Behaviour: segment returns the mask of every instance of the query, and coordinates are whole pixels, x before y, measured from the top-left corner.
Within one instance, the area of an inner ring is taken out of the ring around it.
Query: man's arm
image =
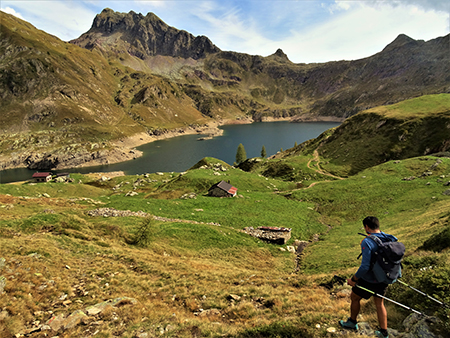
[[[370,267],[372,252],[373,247],[368,238],[365,238],[361,243],[362,260],[359,268],[353,277],[347,281],[349,285],[354,286],[357,282],[362,276],[369,271]]]

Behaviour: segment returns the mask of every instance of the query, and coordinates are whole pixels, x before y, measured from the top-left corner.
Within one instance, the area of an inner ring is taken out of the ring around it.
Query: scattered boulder
[[[228,300],[233,301],[238,301],[242,298],[239,296],[234,294],[230,294],[227,298]]]
[[[4,276],[0,276],[0,296],[3,293],[4,289],[4,288],[6,285],[6,278]]]
[[[413,338],[417,337],[426,338],[436,338],[440,337],[431,331],[430,325],[440,322],[440,320],[436,317],[424,317],[415,313],[410,314],[403,322],[403,326],[405,327],[406,333],[401,338]]]
[[[55,183],[62,183],[66,182],[65,178],[61,177],[56,177],[54,180]]]
[[[88,321],[89,316],[94,316],[99,314],[103,311],[108,307],[119,307],[125,305],[133,305],[137,303],[136,299],[128,297],[120,297],[118,298],[109,300],[89,307],[81,310],[76,310],[66,317],[62,314],[55,315],[51,318],[44,324],[37,326],[27,330],[27,334],[34,332],[49,330],[56,332],[58,332],[73,328],[80,324]]]
[[[183,199],[196,199],[197,197],[197,195],[195,193],[191,192],[192,193],[187,193],[182,195],[180,198]]]
[[[137,196],[138,194],[138,193],[134,191],[131,191],[126,194],[124,195],[127,197]]]
[[[220,311],[218,309],[214,308],[210,309],[204,310],[203,311],[197,312],[194,314],[200,317],[217,317],[221,315]]]
[[[430,167],[430,170],[433,170],[439,166],[439,164],[443,163],[442,162],[442,159],[437,159],[435,163]]]
[[[5,310],[4,310],[0,312],[0,321],[2,321],[8,317],[9,315],[7,311]]]

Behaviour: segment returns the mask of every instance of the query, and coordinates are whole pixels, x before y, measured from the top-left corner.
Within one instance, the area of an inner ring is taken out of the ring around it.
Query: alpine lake
[[[300,144],[306,141],[317,137],[326,130],[339,126],[340,122],[314,122],[292,123],[284,121],[276,122],[260,122],[248,124],[226,125],[221,127],[224,131],[222,136],[218,136],[211,139],[198,140],[207,135],[185,135],[163,140],[155,141],[135,148],[143,152],[143,156],[130,161],[107,165],[57,170],[52,170],[52,173],[66,172],[83,173],[123,171],[127,175],[161,172],[182,172],[187,170],[205,157],[211,157],[219,159],[231,165],[235,162],[237,148],[241,142],[245,149],[247,158],[260,157],[263,145],[268,158],[282,149],[285,150],[293,147],[295,143]],[[35,171],[23,168],[0,171],[0,183],[6,183],[29,180]]]

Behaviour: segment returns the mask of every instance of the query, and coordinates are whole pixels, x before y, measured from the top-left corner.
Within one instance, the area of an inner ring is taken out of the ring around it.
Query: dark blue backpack
[[[403,243],[396,241],[390,241],[384,242],[374,235],[367,236],[378,244],[378,249],[372,253],[371,268],[378,283],[382,283],[391,284],[401,277],[401,262],[405,253],[405,247]]]

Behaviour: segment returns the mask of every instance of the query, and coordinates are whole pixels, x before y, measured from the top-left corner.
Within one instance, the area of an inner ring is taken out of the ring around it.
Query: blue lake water
[[[335,122],[320,122],[292,123],[281,121],[279,122],[268,122],[237,125],[229,125],[220,127],[224,130],[223,135],[207,140],[199,141],[200,135],[186,135],[164,140],[156,141],[136,148],[143,151],[143,156],[131,161],[114,164],[92,167],[57,170],[52,172],[74,172],[79,173],[123,171],[128,175],[161,172],[184,172],[205,157],[213,157],[224,161],[231,165],[235,162],[236,153],[238,145],[242,143],[246,151],[247,158],[258,157],[261,153],[263,144],[268,157],[283,149],[285,150],[310,139],[315,138],[323,132],[340,124]],[[22,181],[30,179],[35,170],[21,169],[0,170],[0,183],[7,183],[17,181]]]

